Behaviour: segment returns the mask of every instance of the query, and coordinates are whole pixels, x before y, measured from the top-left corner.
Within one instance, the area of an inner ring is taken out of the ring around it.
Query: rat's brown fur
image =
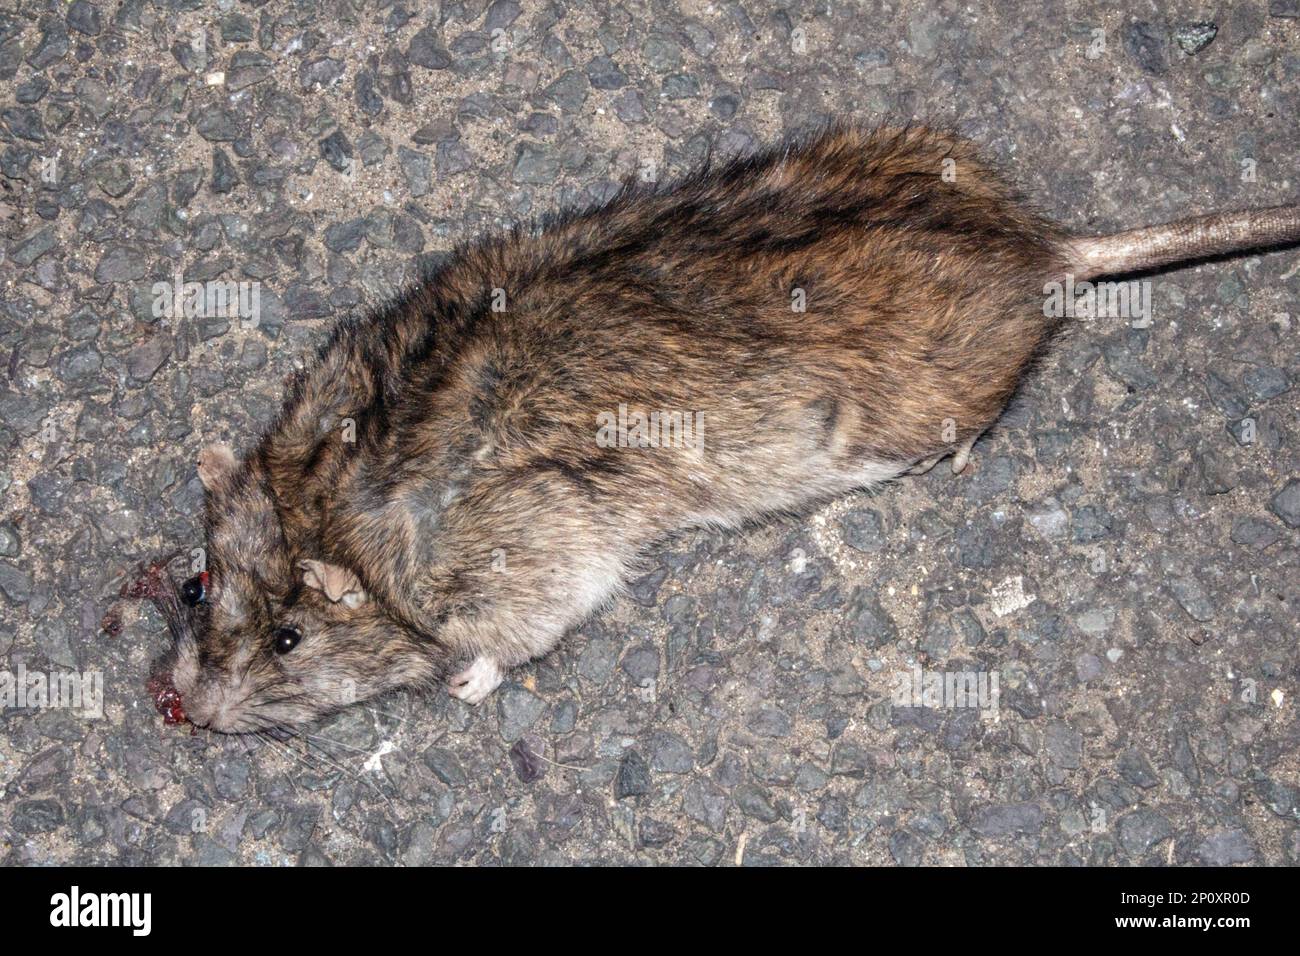
[[[242,465],[210,458],[208,530],[213,589],[199,653],[175,674],[188,711],[217,729],[242,730],[261,722],[298,722],[384,688],[431,679],[451,660],[476,658],[492,666],[453,682],[461,696],[480,700],[505,669],[540,655],[611,596],[643,550],[672,530],[699,524],[727,526],[884,480],[966,448],[993,422],[1054,329],[1042,310],[1043,282],[1070,269],[1076,250],[1061,231],[1023,206],[969,144],[926,129],[872,131],[842,126],[805,142],[704,171],[664,190],[629,188],[604,207],[474,243],[390,308],[336,328],[314,367],[296,381],[279,421]],[[703,443],[694,447],[609,447],[598,441],[598,414],[627,411],[703,414]],[[351,609],[302,583],[301,560],[324,562],[363,604]],[[301,645],[281,657],[270,651],[271,631],[287,622],[303,630]]]

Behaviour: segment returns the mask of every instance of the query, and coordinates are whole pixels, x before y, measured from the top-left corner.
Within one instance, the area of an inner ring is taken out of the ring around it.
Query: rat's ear
[[[303,582],[306,586],[322,591],[331,602],[343,603],[346,607],[355,609],[365,603],[368,597],[356,575],[341,566],[335,565],[312,559],[306,559],[298,561],[298,566],[303,572]]]
[[[226,483],[238,467],[238,463],[232,449],[227,445],[220,443],[206,445],[199,453],[197,464],[198,476],[207,491],[216,491]]]

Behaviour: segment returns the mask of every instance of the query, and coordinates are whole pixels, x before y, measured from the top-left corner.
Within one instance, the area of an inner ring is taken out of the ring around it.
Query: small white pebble
[[[206,84],[209,86],[220,86],[225,84],[225,74],[221,71],[215,71],[206,75]]]
[[[396,748],[392,741],[385,740],[381,742],[379,749],[364,762],[363,766],[363,770],[369,772],[377,772],[382,769],[381,757],[394,751]]]
[[[1018,575],[1006,579],[993,587],[990,592],[989,605],[994,614],[1000,618],[1016,612],[1028,606],[1036,600],[1036,596],[1025,593],[1023,577]]]
[[[1283,706],[1284,700],[1284,692],[1280,689],[1274,689],[1270,695],[1275,707],[1280,708]]]
[[[1119,648],[1111,648],[1106,653],[1107,659],[1112,663],[1117,663],[1122,658],[1124,651]]]

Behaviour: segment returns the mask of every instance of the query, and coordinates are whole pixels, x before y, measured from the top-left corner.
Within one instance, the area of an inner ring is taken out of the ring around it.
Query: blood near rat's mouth
[[[157,607],[166,621],[174,639],[178,641],[189,639],[191,632],[186,612],[179,600],[175,583],[167,569],[165,561],[156,561],[147,566],[136,579],[125,584],[120,592],[123,597],[149,600]],[[181,695],[174,683],[169,663],[160,663],[146,683],[146,689],[158,713],[162,715],[167,726],[188,722]]]
[[[158,672],[151,676],[145,687],[152,698],[156,710],[163,716],[165,724],[174,725],[187,722],[188,718],[185,713],[180,693],[173,684],[170,673]]]

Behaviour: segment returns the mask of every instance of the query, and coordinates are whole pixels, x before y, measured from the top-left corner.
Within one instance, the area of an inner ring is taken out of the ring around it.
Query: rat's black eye
[[[279,627],[274,633],[274,645],[276,653],[283,655],[288,653],[294,649],[301,639],[301,632],[291,627]]]
[[[206,575],[200,574],[192,577],[184,582],[180,589],[180,595],[183,602],[190,607],[196,606],[206,600],[206,587],[203,579]]]

